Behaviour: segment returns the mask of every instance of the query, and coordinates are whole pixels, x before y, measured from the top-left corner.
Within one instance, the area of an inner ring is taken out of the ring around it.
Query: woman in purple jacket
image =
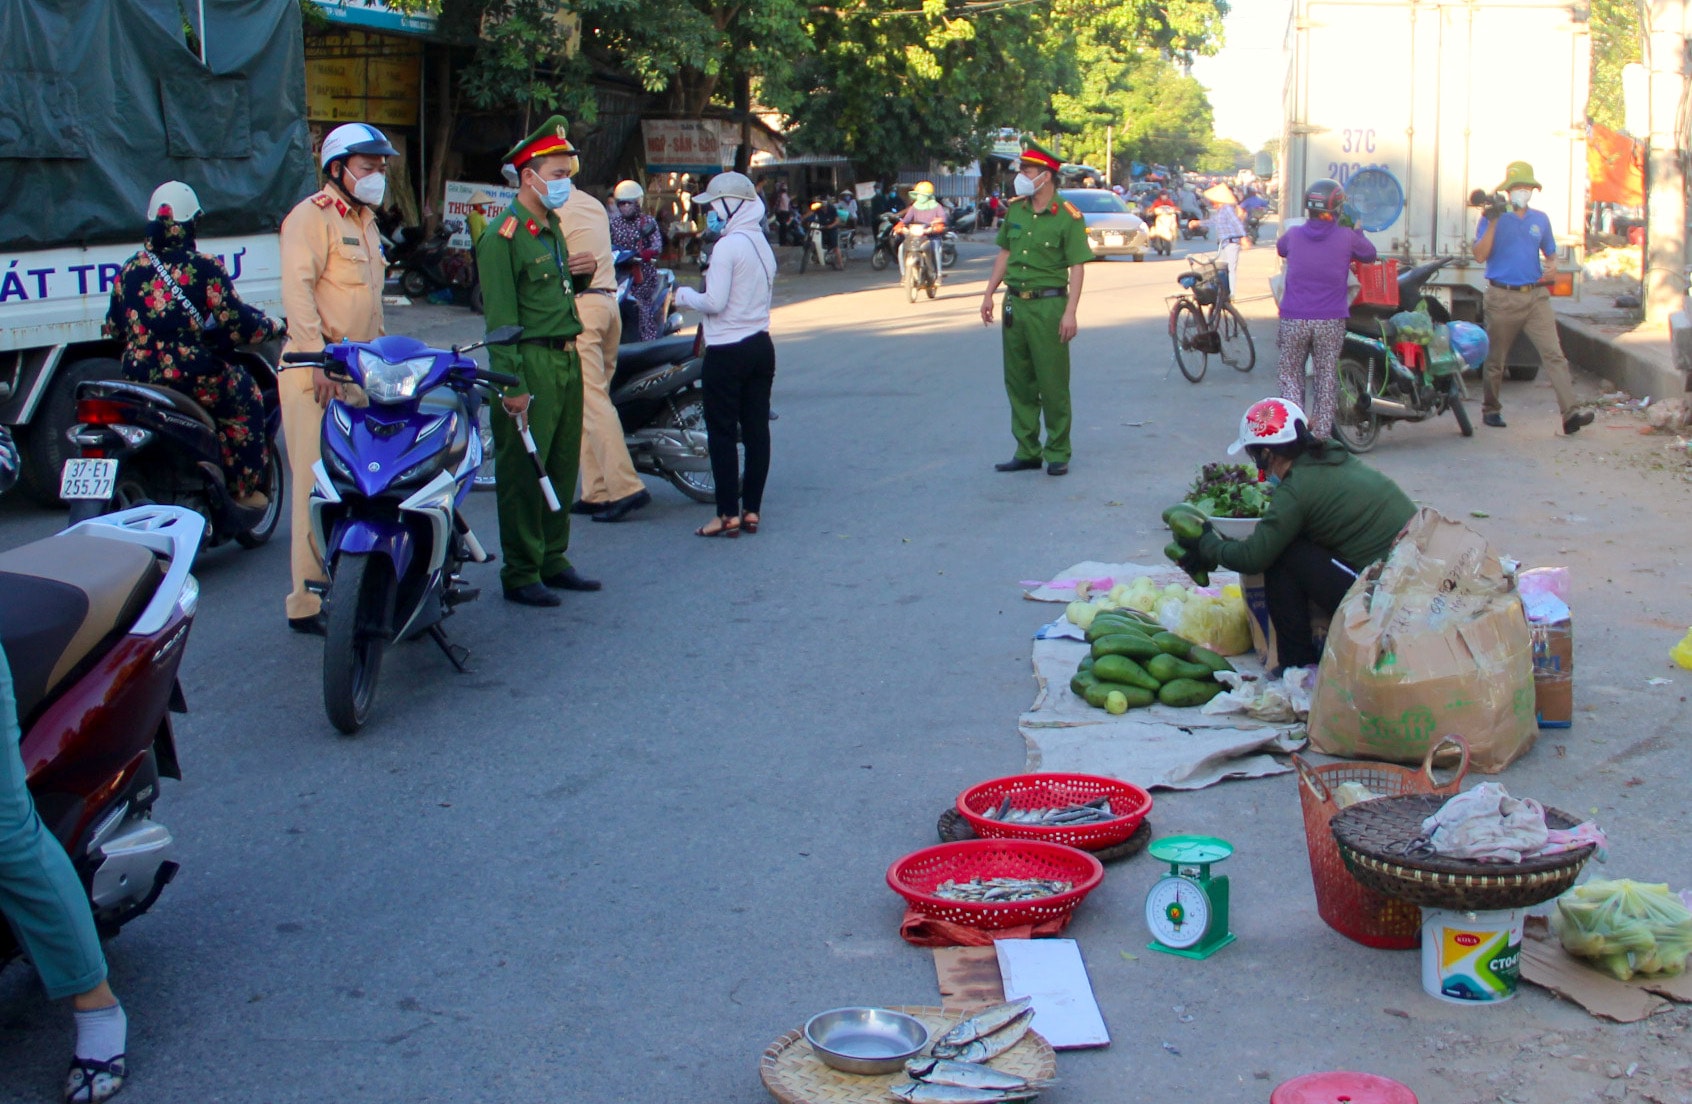
[[[1306,222],[1282,234],[1277,241],[1277,253],[1286,260],[1277,342],[1281,398],[1304,406],[1311,414],[1310,431],[1318,438],[1331,438],[1337,396],[1337,367],[1349,311],[1349,272],[1351,261],[1373,262],[1377,251],[1361,231],[1335,221],[1346,199],[1342,186],[1332,179],[1320,179],[1311,184],[1305,195]],[[1314,370],[1313,402],[1305,400],[1303,368],[1306,356],[1312,357]]]

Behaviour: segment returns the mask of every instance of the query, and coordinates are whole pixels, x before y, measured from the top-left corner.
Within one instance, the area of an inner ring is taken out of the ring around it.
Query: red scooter
[[[190,572],[205,526],[200,514],[177,506],[140,506],[77,524],[54,536],[0,554],[0,638],[12,673],[30,790],[42,821],[66,849],[88,892],[96,924],[104,937],[147,910],[176,872],[170,831],[151,817],[162,777],[181,779],[169,715],[186,709],[177,676],[197,604],[199,586]],[[9,927],[0,924],[0,964],[19,954]]]

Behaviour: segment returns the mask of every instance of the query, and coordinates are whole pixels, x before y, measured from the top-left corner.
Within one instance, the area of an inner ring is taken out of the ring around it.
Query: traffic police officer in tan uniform
[[[583,385],[577,340],[583,329],[576,301],[594,277],[592,258],[572,261],[559,214],[571,196],[575,152],[567,138],[566,120],[554,115],[505,156],[517,178],[517,197],[478,240],[476,253],[487,327],[523,326],[518,345],[489,348],[492,369],[517,377],[517,386],[507,387],[493,415],[499,529],[504,560],[500,578],[507,600],[531,606],[560,606],[555,590],[598,591],[600,582],[582,577],[569,562],[570,513],[548,508],[520,433],[525,425],[531,430],[538,458],[556,488],[575,487],[581,448]]]
[[[369,341],[383,334],[382,295],[386,272],[373,210],[385,198],[387,158],[398,154],[379,129],[363,124],[345,124],[327,134],[319,157],[326,179],[323,189],[298,203],[281,226],[282,301],[288,324],[287,352],[316,353],[333,341]],[[323,633],[319,596],[307,589],[307,583],[326,581],[321,556],[310,534],[309,499],[314,482],[313,467],[319,459],[323,410],[339,389],[320,368],[283,366],[279,386],[284,438],[290,464],[292,589],[284,604],[290,627],[302,632]]]
[[[1001,472],[1038,469],[1044,460],[1049,475],[1066,475],[1071,457],[1070,342],[1077,332],[1077,310],[1083,283],[1083,264],[1093,258],[1081,212],[1056,196],[1059,159],[1031,142],[1023,151],[1014,187],[1018,198],[1011,202],[997,235],[999,249],[981,307],[982,322],[990,326],[994,317],[994,294],[1002,281],[1006,287],[1002,341],[1005,388],[1010,402],[1016,450],[1012,460],[994,465]],[[1039,437],[1043,414],[1046,433],[1044,448]]]
[[[573,188],[560,213],[572,274],[589,276],[589,286],[576,297],[576,307],[583,329],[576,342],[584,385],[580,466],[581,496],[571,508],[574,514],[591,514],[595,521],[616,522],[651,502],[651,496],[635,471],[628,453],[622,424],[609,395],[622,333],[608,212],[603,204],[581,188]],[[579,168],[579,158],[571,157],[571,178]]]

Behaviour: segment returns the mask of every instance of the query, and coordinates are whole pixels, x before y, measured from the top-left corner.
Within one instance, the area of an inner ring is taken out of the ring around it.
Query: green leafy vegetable
[[[1235,464],[1210,463],[1204,466],[1184,500],[1211,517],[1244,518],[1259,518],[1267,511],[1269,494],[1255,467]]]

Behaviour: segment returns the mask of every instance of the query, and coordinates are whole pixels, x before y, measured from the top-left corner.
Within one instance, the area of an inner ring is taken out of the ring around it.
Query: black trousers
[[[770,400],[775,370],[775,349],[767,331],[728,345],[706,347],[702,375],[704,414],[719,516],[736,517],[742,512],[760,512],[771,454],[769,423]],[[737,443],[744,446],[744,474],[741,465]]]
[[[1316,665],[1321,655],[1314,643],[1311,622],[1311,607],[1332,616],[1357,575],[1356,571],[1336,558],[1330,550],[1302,537],[1294,540],[1265,572],[1265,595],[1271,620],[1276,631],[1278,663],[1283,667],[1304,667]]]

